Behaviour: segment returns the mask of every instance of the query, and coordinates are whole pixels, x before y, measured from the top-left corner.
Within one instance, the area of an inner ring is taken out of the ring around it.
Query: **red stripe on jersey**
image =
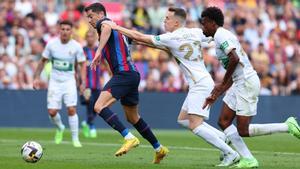
[[[129,66],[127,60],[127,55],[124,42],[123,36],[122,34],[118,32],[119,43],[120,45],[120,49],[122,53],[122,61],[124,66],[124,70],[127,71],[129,70]]]
[[[97,79],[98,81],[97,76],[97,72],[93,70],[92,73],[93,78],[92,79],[92,83],[93,87],[92,85],[91,88],[96,89],[97,89]],[[94,59],[95,55],[95,51],[93,50],[91,50],[92,56]],[[97,66],[96,69],[97,70],[99,66]]]
[[[112,72],[113,72],[113,67],[112,66],[110,53],[108,47],[108,45],[105,46],[105,50],[106,58],[108,59],[106,59]]]

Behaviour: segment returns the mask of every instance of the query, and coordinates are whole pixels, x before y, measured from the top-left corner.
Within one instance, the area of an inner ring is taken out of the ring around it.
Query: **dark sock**
[[[144,121],[141,117],[137,123],[133,125],[137,130],[143,137],[144,138],[152,145],[154,149],[158,148],[160,145],[160,144],[154,135],[150,128],[145,121]]]
[[[102,109],[102,110],[99,114],[99,116],[103,118],[106,122],[108,124],[113,128],[116,130],[124,137],[128,134],[129,131],[126,128],[121,122],[118,118],[117,115],[118,114],[113,113],[110,109],[106,107],[107,108]]]

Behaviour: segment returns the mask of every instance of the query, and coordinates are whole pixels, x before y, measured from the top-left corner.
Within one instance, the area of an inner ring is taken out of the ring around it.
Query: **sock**
[[[210,130],[214,131],[215,135],[216,133],[218,137],[224,141],[226,140],[226,135],[221,131],[217,129],[205,122],[203,122],[203,125],[210,129]]]
[[[215,132],[210,129],[210,128],[203,124],[201,124],[193,130],[193,133],[198,136],[199,136],[205,140],[205,141],[223,152],[225,153],[223,154],[234,153],[234,149],[233,151],[232,148],[226,144],[223,140],[219,138]]]
[[[219,138],[221,138],[224,142],[226,139],[226,135],[221,131],[217,129],[205,122],[202,123],[202,124],[207,127],[211,130],[215,132],[215,134],[217,134]],[[177,122],[182,126],[185,128],[188,128],[189,130],[189,120],[178,120]]]
[[[68,116],[69,124],[72,137],[72,141],[79,141],[78,132],[79,128],[78,115],[76,114],[72,116]]]
[[[244,142],[242,138],[239,134],[236,127],[232,124],[224,130],[224,132],[227,137],[232,143],[232,144],[234,147],[239,153],[242,157],[247,158],[253,158],[253,156],[247,146]]]
[[[159,151],[159,150],[161,146],[160,144],[151,130],[147,123],[146,123],[141,117],[137,123],[133,125],[137,130],[143,137],[144,138],[152,145],[154,149]]]
[[[179,124],[185,128],[189,128],[189,120],[185,119],[186,120],[177,120],[178,124]]]
[[[250,124],[249,127],[249,133],[250,137],[256,136],[267,135],[275,133],[287,133],[288,131],[288,125],[284,123],[271,123],[267,124]]]
[[[121,134],[125,139],[130,139],[135,137],[129,131],[121,122],[118,118],[116,114],[112,112],[109,108],[105,107],[107,108],[102,109],[102,110],[99,114],[99,116],[103,118],[106,123],[110,125],[110,126]]]
[[[65,128],[64,124],[62,122],[61,117],[59,113],[58,113],[53,117],[49,116],[50,119],[53,124],[55,124],[56,127],[61,130],[64,130]]]

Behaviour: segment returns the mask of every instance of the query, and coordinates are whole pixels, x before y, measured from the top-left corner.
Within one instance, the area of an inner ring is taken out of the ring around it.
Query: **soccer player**
[[[220,95],[227,91],[223,99],[224,105],[219,120],[219,125],[224,131],[224,132],[233,145],[243,158],[240,161],[236,166],[238,168],[245,168],[258,167],[259,163],[253,156],[242,139],[241,137],[250,137],[275,133],[288,132],[300,139],[300,128],[295,118],[291,117],[287,119],[285,123],[257,124],[250,124],[252,117],[256,115],[257,111],[257,105],[260,88],[260,81],[256,72],[253,68],[246,54],[242,48],[236,36],[232,33],[222,27],[224,23],[224,17],[222,11],[216,7],[209,7],[202,12],[201,17],[202,17],[201,22],[203,26],[203,32],[207,37],[212,36],[214,39],[216,46],[216,54],[218,59],[226,70],[222,83],[216,85],[203,106],[204,109],[207,106],[211,106]],[[235,117],[237,121],[237,129],[232,123]]]
[[[121,27],[111,22],[104,22],[111,26],[114,29],[134,40],[144,43],[150,46],[164,47],[168,48],[178,63],[188,81],[189,87],[189,91],[181,109],[181,111],[178,117],[178,123],[185,127],[190,129],[194,134],[202,138],[207,142],[220,150],[225,154],[225,159],[217,166],[229,166],[235,163],[239,160],[239,154],[224,142],[226,136],[221,132],[203,121],[209,118],[209,109],[203,109],[201,104],[204,104],[206,97],[208,97],[214,85],[212,78],[206,69],[201,52],[201,42],[209,40],[204,35],[201,29],[197,28],[192,28],[190,29],[185,27],[186,13],[182,8],[169,8],[164,23],[165,29],[168,33],[157,36],[143,34],[139,32]]]
[[[84,105],[85,103],[87,110],[86,108],[87,119],[81,123],[83,131],[83,135],[86,137],[96,138],[97,136],[96,128],[95,127],[94,120],[97,114],[94,110],[94,105],[100,93],[100,77],[101,73],[100,70],[100,66],[97,66],[96,70],[91,70],[88,66],[86,69],[86,88],[81,97],[81,99],[84,99]],[[95,54],[97,50],[96,42],[97,38],[94,34],[94,31],[90,30],[86,33],[86,40],[87,44],[83,49],[88,63],[91,63],[95,56]]]
[[[149,126],[140,116],[138,112],[138,107],[139,97],[138,88],[140,80],[140,76],[136,68],[131,59],[127,38],[118,32],[113,30],[107,25],[101,23],[106,20],[110,20],[106,16],[106,8],[100,3],[94,3],[85,8],[85,10],[90,24],[97,30],[99,38],[99,45],[90,67],[95,68],[99,63],[102,56],[105,58],[109,65],[112,73],[112,77],[103,88],[98,99],[95,104],[94,109],[109,125],[120,133],[125,138],[125,142],[119,150],[115,153],[116,157],[125,154],[133,148],[139,145],[139,141],[122,123],[118,118],[116,114],[111,111],[109,107],[111,105],[120,99],[122,105],[127,119],[148,142],[152,145],[156,152],[153,163],[158,164],[167,154],[169,150],[165,147],[161,145],[151,130]]]
[[[38,66],[35,72],[33,85],[34,89],[40,89],[40,74],[44,67],[47,62],[50,61],[52,62],[52,69],[50,75],[47,98],[47,104],[49,116],[51,121],[55,124],[57,128],[55,138],[55,143],[60,144],[63,139],[63,134],[65,127],[61,119],[61,117],[58,111],[62,108],[62,99],[67,108],[68,114],[69,124],[72,135],[72,139],[74,147],[82,147],[78,135],[78,117],[76,112],[77,98],[77,90],[75,76],[75,63],[78,62],[81,77],[83,83],[80,84],[81,91],[83,91],[85,87],[85,70],[83,68],[85,61],[85,57],[81,45],[77,42],[71,38],[72,32],[72,23],[69,21],[61,21],[59,24],[60,28],[59,31],[60,37],[48,42],[42,54],[43,57],[39,60]]]

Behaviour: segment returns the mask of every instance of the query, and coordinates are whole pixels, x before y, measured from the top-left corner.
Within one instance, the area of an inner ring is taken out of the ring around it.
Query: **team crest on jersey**
[[[160,41],[160,37],[159,36],[155,36],[155,39],[156,41]]]
[[[220,46],[221,49],[224,50],[229,46],[229,45],[227,41],[223,42]]]

